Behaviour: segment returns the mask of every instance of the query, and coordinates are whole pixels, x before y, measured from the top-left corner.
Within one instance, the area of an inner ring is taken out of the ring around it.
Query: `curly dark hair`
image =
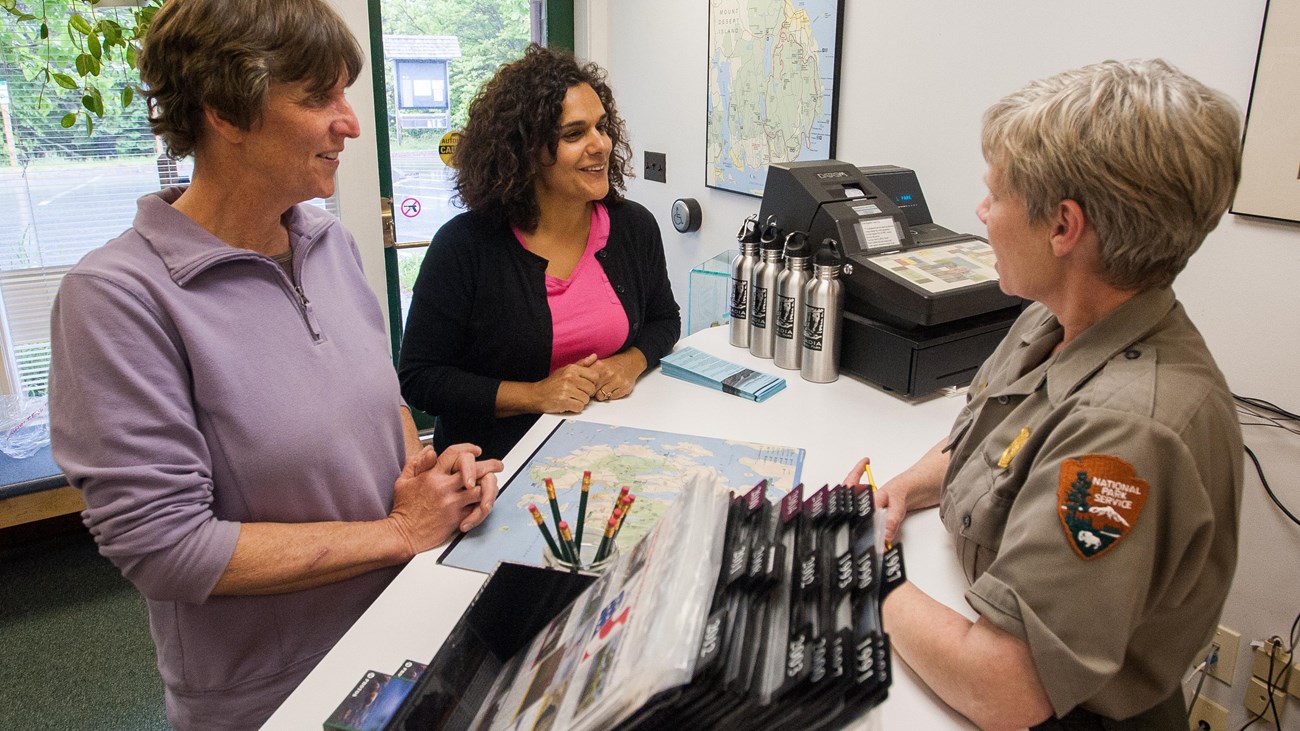
[[[338,14],[323,0],[168,0],[155,16],[143,44],[138,66],[146,94],[152,103],[151,128],[163,141],[170,156],[179,158],[191,155],[203,137],[205,107],[239,128],[248,130],[260,119],[271,82],[305,83],[310,94],[332,90],[343,70],[350,85],[360,73],[364,58],[359,44]]]
[[[604,203],[621,201],[625,177],[632,176],[631,155],[623,120],[619,115],[604,70],[594,63],[580,64],[572,54],[530,44],[521,59],[504,65],[481,89],[469,106],[468,120],[454,154],[457,177],[457,196],[472,211],[489,211],[502,215],[514,226],[526,232],[535,231],[540,215],[533,186],[543,149],[553,157],[557,153],[564,99],[569,88],[585,83],[595,91],[607,113],[606,132],[612,144],[607,168],[610,185]]]

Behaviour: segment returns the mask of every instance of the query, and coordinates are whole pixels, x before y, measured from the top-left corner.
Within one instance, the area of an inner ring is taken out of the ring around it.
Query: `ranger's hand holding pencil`
[[[885,510],[884,540],[888,545],[896,540],[901,524],[908,513],[938,505],[940,489],[950,459],[946,450],[948,442],[946,438],[939,441],[914,464],[888,481],[877,489],[871,473],[871,460],[867,458],[860,459],[845,478],[845,485],[868,486],[875,491],[875,506]]]

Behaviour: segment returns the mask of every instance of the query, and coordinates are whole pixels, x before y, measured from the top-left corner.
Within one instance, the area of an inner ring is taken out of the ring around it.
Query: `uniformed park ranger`
[[[883,607],[886,628],[898,653],[945,701],[983,728],[1186,729],[1180,678],[1212,636],[1235,568],[1243,447],[1230,391],[1200,335],[1171,290],[1171,283],[1227,209],[1240,175],[1240,118],[1233,102],[1161,61],[1104,62],[1031,83],[993,105],[985,114],[982,140],[988,193],[976,212],[988,231],[1004,291],[1033,301],[976,376],[953,430],[913,466],[880,488],[879,503],[888,509],[886,533],[891,541],[906,513],[937,504],[970,584],[965,598],[980,616],[973,623],[906,582],[890,593]]]

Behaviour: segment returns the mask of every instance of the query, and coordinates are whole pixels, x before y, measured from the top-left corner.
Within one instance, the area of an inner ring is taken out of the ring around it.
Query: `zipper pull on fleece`
[[[295,290],[304,319],[312,335],[314,340],[318,342],[322,340],[321,332],[312,306],[305,294],[301,286],[295,286]]]

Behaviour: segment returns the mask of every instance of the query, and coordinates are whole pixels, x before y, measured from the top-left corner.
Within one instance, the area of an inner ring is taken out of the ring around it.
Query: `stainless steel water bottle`
[[[842,317],[845,297],[842,283],[839,278],[844,256],[837,240],[826,238],[813,255],[813,277],[805,287],[801,376],[809,382],[824,383],[835,381],[839,374],[839,362],[842,339]]]
[[[811,277],[810,249],[807,233],[795,231],[786,236],[784,248],[784,269],[777,278],[774,323],[775,333],[774,362],[778,367],[794,370],[800,370],[802,358],[803,307],[805,287]]]
[[[737,347],[747,348],[749,344],[748,297],[752,272],[758,261],[759,234],[756,213],[745,219],[737,235],[738,253],[732,260],[730,269],[731,283],[729,337],[730,344]]]
[[[774,297],[776,280],[782,270],[782,251],[783,243],[774,216],[770,216],[765,224],[759,247],[760,260],[752,272],[749,302],[749,317],[750,331],[749,348],[751,355],[772,359],[774,351],[775,329],[772,325],[771,301]]]

